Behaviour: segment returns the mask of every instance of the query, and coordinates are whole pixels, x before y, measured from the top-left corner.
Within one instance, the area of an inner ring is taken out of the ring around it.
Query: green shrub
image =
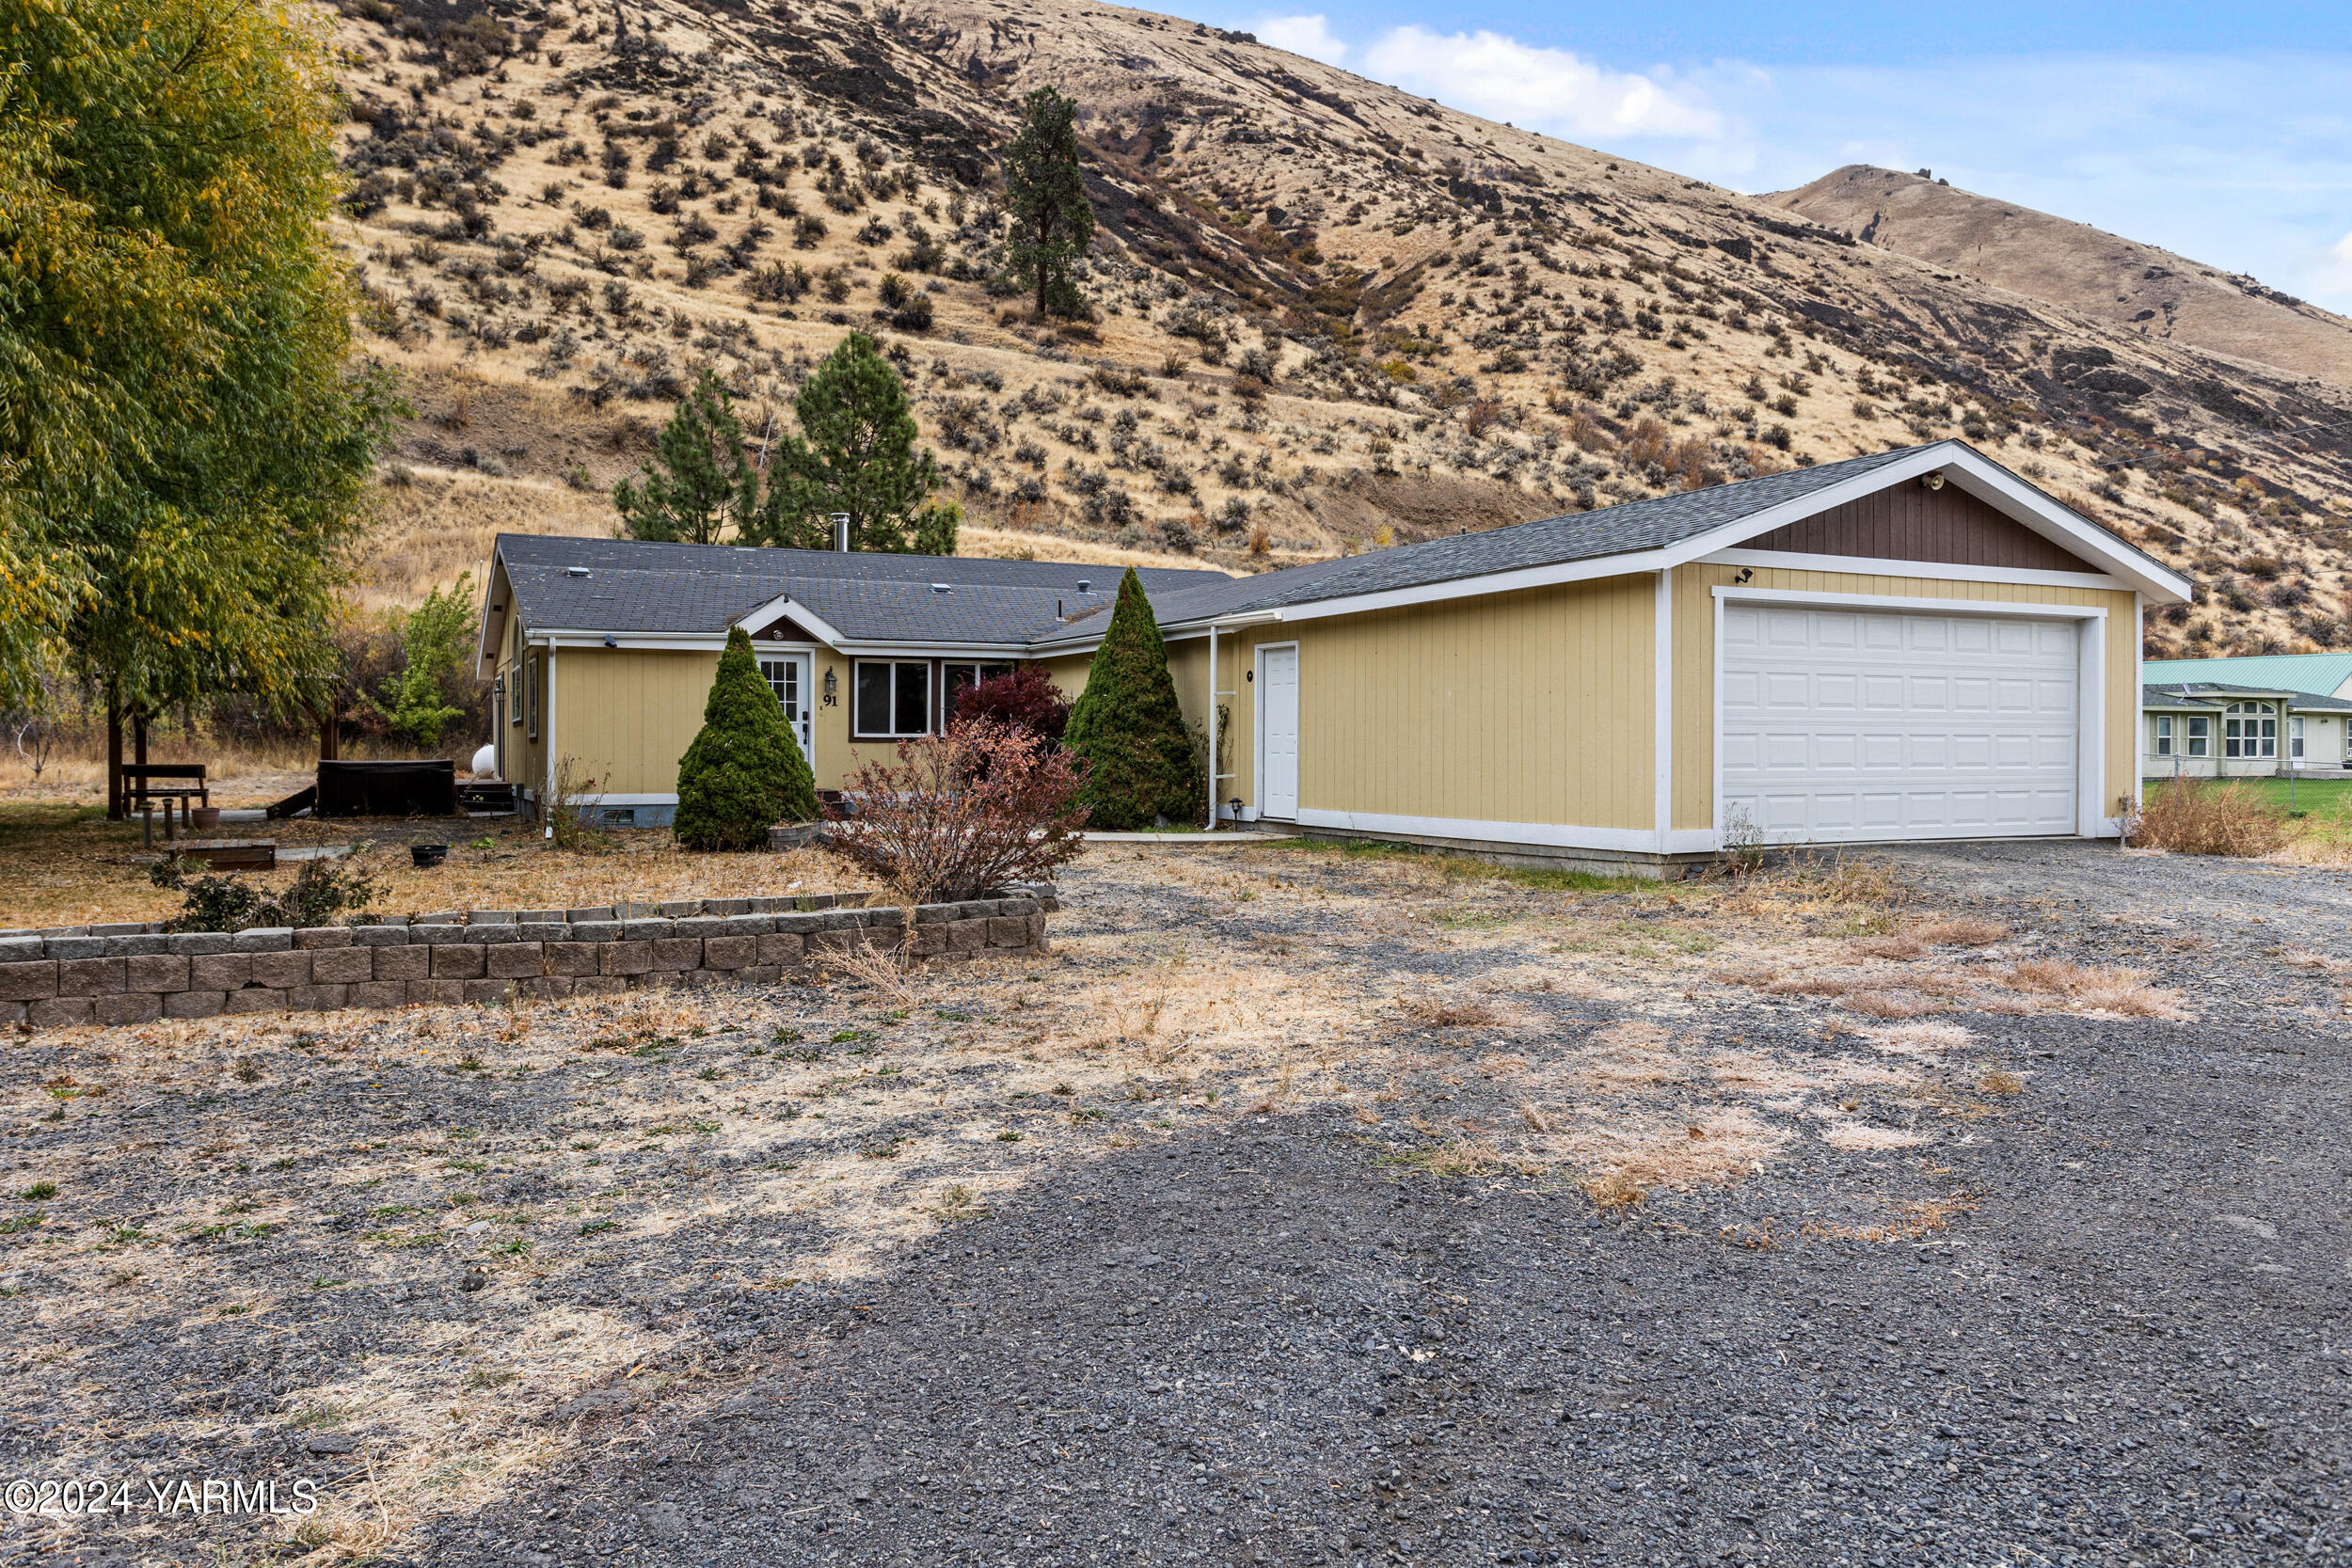
[[[1089,827],[1110,831],[1136,831],[1153,827],[1160,816],[1185,823],[1200,814],[1204,800],[1201,773],[1168,667],[1165,645],[1139,578],[1131,567],[1123,577],[1109,628],[1093,658],[1087,685],[1073,707],[1062,744],[1085,759],[1089,774],[1082,800],[1089,809]]]
[[[771,688],[761,674],[748,637],[739,627],[732,630],[706,705],[704,725],[681,760],[674,832],[681,846],[701,851],[765,847],[767,828],[780,821],[810,821],[818,816],[812,773]]]
[[[206,875],[190,880],[187,874],[202,863],[176,856],[150,869],[153,885],[185,893],[182,912],[165,925],[168,932],[232,932],[253,927],[307,927],[329,925],[343,912],[362,911],[375,895],[372,879],[364,870],[347,870],[326,859],[305,862],[291,883],[276,893],[233,876]],[[362,916],[352,924],[372,924],[374,918]]]

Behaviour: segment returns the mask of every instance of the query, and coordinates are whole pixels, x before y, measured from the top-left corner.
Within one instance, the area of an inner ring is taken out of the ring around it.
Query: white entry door
[[[2073,834],[2077,831],[2079,732],[2078,631],[2075,623],[2004,617],[1814,609],[1732,601],[1722,611],[1720,827],[1734,828],[1740,814],[1772,844]]]
[[[806,653],[771,655],[760,659],[761,673],[775,692],[804,758],[813,766],[813,722],[811,713],[811,656]]]
[[[1299,730],[1298,650],[1295,644],[1261,647],[1257,654],[1257,679],[1260,729],[1259,758],[1260,766],[1259,816],[1295,821],[1298,811],[1298,734]]]

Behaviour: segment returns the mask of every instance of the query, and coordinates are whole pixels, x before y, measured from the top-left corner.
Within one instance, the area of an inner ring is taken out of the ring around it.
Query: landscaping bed
[[[679,849],[668,830],[608,831],[598,854],[557,849],[527,818],[457,818],[297,820],[226,826],[213,838],[272,838],[284,849],[359,846],[350,866],[367,872],[378,891],[369,909],[390,915],[468,908],[529,909],[848,891],[860,880],[833,858],[811,848],[791,853],[693,854]],[[0,803],[0,853],[11,874],[0,883],[0,927],[34,928],[167,919],[180,910],[183,895],[154,886],[149,870],[168,846],[141,848],[138,823],[108,823],[100,811],[50,804]],[[446,864],[427,870],[410,864],[411,843],[445,843],[451,847]],[[283,882],[294,873],[290,863],[263,881]]]

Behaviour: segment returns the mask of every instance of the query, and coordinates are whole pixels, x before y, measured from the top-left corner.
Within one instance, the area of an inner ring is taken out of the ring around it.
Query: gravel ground
[[[259,1044],[215,1026],[23,1045],[9,1073],[13,1191],[44,1176],[61,1187],[1,1264],[17,1354],[7,1396],[11,1474],[312,1476],[331,1500],[313,1522],[154,1516],[9,1526],[0,1561],[195,1562],[376,1553],[411,1563],[2224,1562],[2352,1560],[2343,1476],[2352,1365],[2339,1340],[2352,1281],[2344,1046],[2352,899],[2329,873],[2045,845],[1904,852],[1870,867],[1798,868],[1748,889],[1583,891],[1448,877],[1431,863],[1279,848],[1091,855],[1071,878],[1051,965],[922,980],[906,998],[841,986],[513,1017],[407,1014]],[[152,1080],[164,1055],[206,1086],[195,1097]],[[110,1241],[137,1216],[169,1242]],[[68,1099],[111,1067],[111,1096]]]

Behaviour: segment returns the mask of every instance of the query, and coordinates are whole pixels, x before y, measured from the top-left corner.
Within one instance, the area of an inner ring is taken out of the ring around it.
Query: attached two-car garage
[[[2070,834],[2078,831],[2084,744],[2084,639],[2078,621],[1979,614],[1864,610],[1731,600],[1723,606],[1720,637],[1720,795],[1727,824],[1741,818],[1768,842],[1838,842]]]

